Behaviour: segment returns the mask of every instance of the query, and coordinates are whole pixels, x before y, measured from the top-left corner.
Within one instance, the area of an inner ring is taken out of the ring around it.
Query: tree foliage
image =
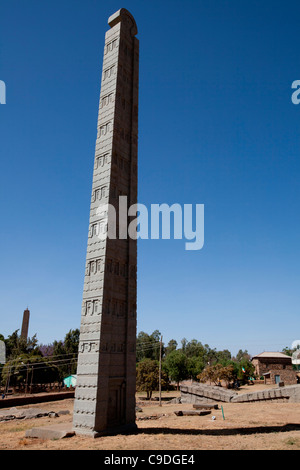
[[[208,382],[215,384],[213,385],[217,385],[220,383],[221,377],[221,372],[223,368],[224,367],[220,364],[217,364],[213,365],[209,365],[199,374],[198,378],[200,382],[205,382],[210,381]]]
[[[1,334],[4,342],[5,342],[7,363],[1,367],[1,385],[13,387],[17,386],[25,389],[34,384],[43,384],[55,382],[60,382],[68,375],[76,373],[77,356],[79,340],[79,329],[69,331],[66,335],[64,341],[56,341],[51,345],[38,345],[38,341],[36,335],[31,338],[24,339],[18,334],[18,330],[15,331],[5,339]]]
[[[19,330],[15,330],[12,334],[8,336],[8,338],[4,340],[6,348],[6,356],[7,360],[12,360],[23,354],[29,355],[41,355],[38,345],[38,341],[36,335],[36,334],[31,338],[26,339],[21,337],[18,333]]]
[[[159,365],[157,361],[152,359],[147,358],[137,363],[136,385],[138,391],[146,391],[147,395],[147,399],[150,399],[153,391],[158,390],[159,386]],[[161,383],[162,389],[168,387],[168,377],[164,370],[162,370],[161,377]]]
[[[23,354],[16,360],[11,360],[4,365],[2,373],[2,384],[6,386],[6,388],[11,387],[15,387],[17,386],[23,388],[25,391],[31,388],[32,385],[37,384],[43,384],[53,382],[58,378],[58,370],[55,364],[40,355],[29,355]]]
[[[165,359],[164,364],[167,372],[171,380],[176,382],[178,387],[180,381],[184,380],[184,379],[188,378],[188,362],[187,357],[184,353],[179,350],[173,350]]]
[[[139,390],[146,391],[149,398],[154,390],[158,390],[160,352],[162,364],[162,387],[166,387],[170,380],[175,381],[178,387],[180,381],[187,379],[206,381],[216,384],[223,380],[229,388],[234,381],[246,382],[254,373],[254,367],[251,362],[248,351],[240,349],[234,358],[227,349],[219,351],[195,339],[189,341],[184,337],[179,346],[175,339],[171,339],[166,346],[161,341],[161,334],[159,330],[154,330],[151,334],[141,331],[137,336],[136,350],[137,370],[137,386]],[[47,345],[38,345],[37,336],[25,339],[20,336],[17,330],[6,338],[0,334],[0,338],[5,342],[7,363],[0,368],[2,384],[18,385],[20,387],[37,383],[50,383],[56,381],[60,382],[69,375],[76,374],[79,339],[79,329],[71,329],[65,336],[64,340],[59,340]],[[293,351],[285,348],[284,352],[291,355]]]
[[[142,331],[137,335],[136,346],[136,355],[137,363],[145,359],[159,360],[160,350],[160,342],[161,334],[157,329],[150,335]],[[165,353],[163,348],[162,355]]]
[[[54,341],[52,347],[52,356],[57,366],[58,374],[58,380],[62,381],[67,376],[76,374],[77,366],[77,358],[79,342],[79,336],[80,332],[78,328],[74,330],[70,330],[65,336],[64,341]]]
[[[238,364],[238,370],[237,377],[241,382],[242,383],[247,383],[250,377],[253,377],[254,375],[255,368],[251,361],[244,359],[242,359]]]

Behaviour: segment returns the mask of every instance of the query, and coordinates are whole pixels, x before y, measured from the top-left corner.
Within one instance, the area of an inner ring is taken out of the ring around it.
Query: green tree
[[[78,351],[79,343],[80,330],[78,329],[73,330],[71,329],[66,335],[64,341],[64,346],[66,353],[72,355],[72,354],[77,355]]]
[[[246,361],[250,361],[250,357],[251,358],[247,350],[243,351],[244,350],[240,349],[237,354],[235,358],[235,361],[239,362],[243,360],[244,358]]]
[[[80,332],[78,328],[74,330],[70,330],[65,336],[64,341],[53,341],[53,350],[52,357],[55,364],[58,370],[58,380],[62,381],[66,377],[73,374],[76,374],[77,368],[77,360],[79,341],[79,336]]]
[[[147,358],[154,360],[159,360],[160,350],[160,342],[161,334],[157,329],[150,335],[142,331],[138,334],[136,342],[136,355],[137,363]],[[164,355],[164,346],[162,349],[162,355]]]
[[[236,378],[236,371],[234,365],[230,364],[232,365],[223,366],[222,370],[220,372],[220,379],[225,381],[227,388],[229,388],[231,384]]]
[[[239,380],[243,383],[247,383],[248,382],[249,378],[254,376],[255,368],[251,361],[245,360],[247,359],[242,359],[238,364],[238,372],[237,376]]]
[[[165,356],[166,356],[172,352],[173,351],[177,349],[178,344],[176,340],[172,339],[168,342],[168,344],[165,349]]]
[[[41,355],[38,345],[38,341],[36,335],[36,334],[31,338],[26,339],[21,337],[18,333],[19,330],[15,330],[12,334],[8,336],[8,338],[4,340],[6,348],[6,356],[9,361],[23,354],[32,355]]]
[[[12,333],[7,339],[4,339],[6,347],[7,363],[3,366],[1,380],[4,385],[24,387],[29,384],[42,384],[60,381],[68,375],[76,373],[79,338],[79,328],[68,332],[65,337],[64,341],[54,341],[53,345],[46,348],[52,353],[46,355],[41,352],[45,349],[42,345],[38,346],[38,342],[35,334],[32,338],[25,339],[20,337],[17,330]]]
[[[282,352],[287,355],[290,356],[292,356],[293,352],[295,352],[297,348],[292,348],[294,349],[287,347],[286,347],[282,349]],[[300,346],[299,344],[298,347]]]
[[[200,357],[188,357],[187,360],[187,370],[188,376],[190,379],[197,380],[198,375],[202,372],[204,368],[204,364],[202,358]]]
[[[187,357],[199,357],[203,358],[203,357],[205,354],[205,348],[202,344],[202,343],[195,339],[193,339],[189,342],[185,342],[184,353],[185,353]]]
[[[179,350],[174,350],[166,357],[164,361],[164,365],[166,369],[171,380],[177,382],[177,389],[179,389],[179,382],[188,378],[188,363],[187,358],[185,354]]]
[[[223,366],[220,364],[213,364],[215,365],[210,365],[206,366],[204,370],[199,374],[198,378],[200,382],[204,382],[204,383],[208,381],[211,383],[212,381],[216,386],[220,383]]]
[[[136,376],[136,386],[138,391],[146,391],[147,395],[147,399],[151,399],[153,391],[158,390],[159,386],[159,366],[158,361],[147,358],[137,363]],[[161,383],[162,389],[168,387],[168,377],[164,370],[162,370],[161,375]]]
[[[46,384],[57,380],[58,372],[57,368],[46,358],[44,358],[39,355],[34,355],[22,354],[16,359],[12,359],[4,365],[2,373],[2,384],[7,387],[15,387],[17,386],[26,390],[31,390],[31,385],[38,384]]]
[[[216,356],[216,361],[217,363],[221,363],[223,365],[227,364],[230,360],[231,362],[231,353],[230,351],[226,349],[227,350],[217,351]]]

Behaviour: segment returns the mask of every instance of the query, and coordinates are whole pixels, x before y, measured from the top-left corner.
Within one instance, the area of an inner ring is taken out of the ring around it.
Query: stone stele
[[[138,90],[139,42],[136,37],[137,27],[133,16],[125,9],[121,9],[111,16],[108,21],[110,29],[106,32],[98,120],[98,130],[96,144],[89,226],[79,345],[77,376],[73,420],[73,428],[76,433],[94,436],[110,433],[136,430],[135,418],[136,358],[136,303],[137,247],[136,239],[128,237],[128,227],[133,218],[126,216],[125,227],[120,223],[119,196],[127,196],[127,207],[137,203]],[[98,209],[108,204],[115,207],[117,215],[117,238],[107,237],[99,237],[110,218],[110,212]]]
[[[28,336],[29,322],[30,316],[30,312],[28,308],[24,311],[23,316],[23,318],[21,332],[21,338],[26,339],[27,341]]]

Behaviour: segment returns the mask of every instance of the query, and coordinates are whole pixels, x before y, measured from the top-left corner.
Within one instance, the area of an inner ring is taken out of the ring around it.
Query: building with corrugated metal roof
[[[292,357],[285,354],[281,352],[262,352],[252,358],[252,362],[255,367],[255,373],[259,378],[263,378],[266,384],[281,384],[290,385],[297,384],[297,371],[293,367],[292,361]]]

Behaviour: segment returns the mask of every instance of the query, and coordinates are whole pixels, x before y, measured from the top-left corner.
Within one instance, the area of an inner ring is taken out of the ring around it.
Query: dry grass
[[[95,439],[80,436],[59,440],[42,440],[25,438],[25,430],[33,427],[72,421],[73,400],[69,399],[50,403],[43,403],[42,408],[50,411],[69,410],[71,414],[53,418],[45,417],[27,420],[17,420],[0,423],[0,449],[41,450],[87,450],[91,449],[116,450],[259,450],[300,450],[300,403],[294,404],[286,402],[236,403],[228,403],[222,404],[225,417],[224,421],[221,408],[205,416],[176,416],[173,411],[192,409],[192,405],[167,404],[164,400],[161,408],[157,402],[150,403],[143,400],[141,394],[137,394],[137,404],[144,410],[137,414],[138,433],[130,435],[107,436]],[[179,394],[170,392],[164,396],[171,398]],[[212,415],[217,419],[212,421]],[[41,407],[40,404],[31,406]]]

